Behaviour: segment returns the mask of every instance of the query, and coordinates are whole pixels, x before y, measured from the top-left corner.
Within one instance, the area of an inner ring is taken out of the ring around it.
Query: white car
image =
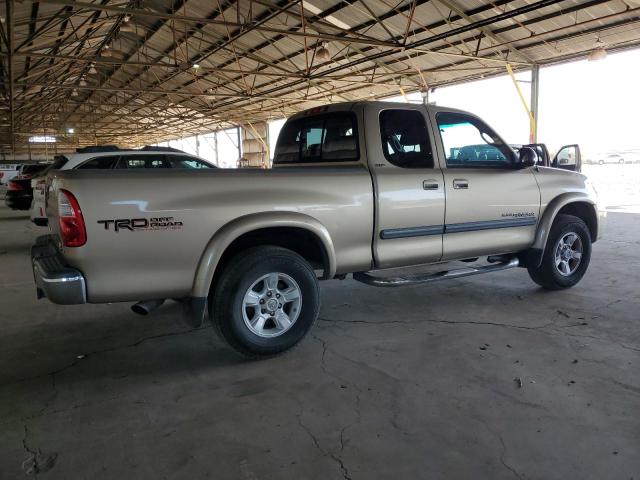
[[[625,164],[625,159],[621,155],[616,153],[601,155],[597,157],[597,162],[599,165],[608,164]]]
[[[19,174],[22,166],[21,164],[0,164],[0,184],[8,184],[9,180],[10,180]]]
[[[91,169],[137,169],[160,168],[189,169],[204,169],[217,168],[215,165],[203,159],[169,147],[145,147],[139,150],[131,150],[123,149],[113,146],[92,146],[79,149],[73,154],[56,156],[52,165],[40,176],[32,179],[33,199],[30,218],[33,223],[39,226],[47,226],[48,222],[46,214],[46,177],[48,172],[52,170]]]

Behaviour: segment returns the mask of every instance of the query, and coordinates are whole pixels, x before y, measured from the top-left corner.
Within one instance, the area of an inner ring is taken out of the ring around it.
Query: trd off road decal
[[[518,218],[522,218],[535,217],[535,213],[533,212],[511,212],[507,213],[502,213],[502,217]]]
[[[120,230],[139,231],[172,230],[178,230],[182,228],[183,222],[175,220],[174,217],[158,217],[156,218],[114,219],[108,220],[98,220],[97,224],[103,224],[105,230],[112,230],[118,233]]]

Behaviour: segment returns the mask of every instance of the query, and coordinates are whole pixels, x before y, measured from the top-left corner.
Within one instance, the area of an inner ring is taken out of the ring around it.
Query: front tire
[[[532,280],[544,288],[551,290],[558,290],[572,287],[580,281],[586,272],[590,261],[591,251],[591,238],[590,233],[584,221],[575,216],[562,214],[557,216],[550,230],[541,264],[537,266],[532,265],[528,266],[528,272]]]
[[[318,281],[313,269],[304,258],[292,251],[276,246],[262,246],[249,249],[236,256],[230,261],[214,287],[210,303],[211,320],[224,340],[239,353],[250,358],[269,357],[290,349],[303,339],[318,317],[320,304]]]

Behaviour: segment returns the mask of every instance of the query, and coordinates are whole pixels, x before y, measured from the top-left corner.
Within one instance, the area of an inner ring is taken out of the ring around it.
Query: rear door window
[[[77,167],[77,169],[113,169],[119,157],[117,156],[105,156],[103,157],[97,157],[90,160],[84,163]]]
[[[380,128],[383,151],[385,158],[393,165],[404,168],[434,168],[434,162],[425,119],[421,111],[405,109],[390,109],[380,112]]]
[[[176,169],[201,169],[214,168],[213,166],[201,160],[194,157],[175,155],[167,155],[170,163],[170,167]]]
[[[144,155],[125,155],[121,156],[116,168],[121,169],[147,169],[166,168],[170,168],[169,163],[164,155],[160,154],[157,155],[153,154],[146,154]]]
[[[274,159],[274,164],[337,162],[358,160],[359,156],[355,115],[349,112],[322,115],[294,120],[286,123],[278,138]]]

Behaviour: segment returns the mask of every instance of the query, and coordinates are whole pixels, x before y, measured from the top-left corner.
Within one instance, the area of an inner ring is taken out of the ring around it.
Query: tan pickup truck
[[[168,298],[184,302],[186,319],[197,327],[208,316],[226,341],[239,352],[254,357],[273,355],[292,347],[304,337],[316,319],[320,309],[318,279],[344,278],[349,273],[356,280],[380,287],[411,285],[522,266],[527,268],[532,280],[547,289],[573,287],[584,275],[590,260],[591,246],[601,235],[604,213],[598,207],[596,193],[584,174],[538,166],[534,150],[523,146],[517,155],[482,119],[465,112],[441,107],[375,102],[334,104],[302,112],[288,119],[278,139],[272,170],[165,170],[113,171],[75,170],[51,172],[47,192],[47,211],[52,234],[39,238],[31,251],[38,296],[62,304],[136,301],[133,310],[145,314]],[[384,270],[429,264],[439,267],[429,274],[391,275]],[[452,268],[457,260],[475,260],[461,268]]]

